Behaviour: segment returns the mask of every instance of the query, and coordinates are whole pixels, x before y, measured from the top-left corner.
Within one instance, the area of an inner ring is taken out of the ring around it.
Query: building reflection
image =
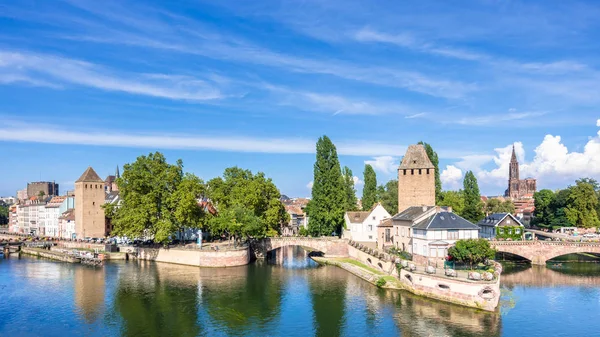
[[[74,297],[76,306],[77,306],[79,315],[89,324],[95,322],[102,314],[104,310],[105,292],[105,272],[103,268],[96,269],[77,265],[73,273],[74,281]]]
[[[596,263],[565,263],[554,266],[549,266],[515,265],[505,266],[501,279],[501,284],[510,289],[516,286],[536,287],[573,286],[600,286],[600,264]]]

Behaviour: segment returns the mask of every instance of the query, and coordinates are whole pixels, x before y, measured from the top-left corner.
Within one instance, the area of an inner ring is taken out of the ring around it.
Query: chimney
[[[451,213],[453,212],[453,210],[451,206],[447,206],[447,211]]]
[[[425,212],[427,211],[427,206],[422,206],[422,211]]]

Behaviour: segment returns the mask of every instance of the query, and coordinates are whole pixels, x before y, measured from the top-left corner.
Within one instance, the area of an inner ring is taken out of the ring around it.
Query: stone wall
[[[439,276],[430,274],[411,272],[405,269],[401,269],[399,278],[407,290],[417,295],[438,299],[444,301],[467,306],[489,311],[494,311],[498,304],[500,296],[500,277],[495,281],[488,282],[480,281],[472,281]]]
[[[411,169],[405,170],[401,168],[398,171],[398,213],[412,206],[431,206],[435,205],[435,169]]]
[[[392,275],[397,275],[396,267],[394,262],[380,259],[362,251],[354,247],[349,245],[348,248],[348,256],[361,262],[375,269],[386,273]]]
[[[104,251],[105,249],[105,245],[103,244],[96,244],[81,242],[60,241],[56,241],[56,246],[63,249],[93,249],[91,250],[97,249],[100,251]]]
[[[169,249],[161,248],[138,248],[131,254],[133,258],[144,260],[193,266],[204,267],[226,267],[247,265],[250,261],[250,252],[248,248],[243,248],[236,250],[228,250],[216,251],[192,249],[185,249],[173,248]]]

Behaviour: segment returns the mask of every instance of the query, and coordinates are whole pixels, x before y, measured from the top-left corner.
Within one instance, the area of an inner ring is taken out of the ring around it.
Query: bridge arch
[[[335,237],[329,238],[331,237],[312,238],[308,237],[279,237],[277,238],[266,238],[257,240],[253,240],[250,244],[255,256],[258,258],[265,258],[267,253],[276,249],[288,246],[300,246],[309,248],[322,253],[326,256],[335,257],[344,257],[348,256],[348,252],[347,241],[343,239],[339,239]]]
[[[521,256],[531,261],[532,264],[545,265],[550,260],[556,257],[568,254],[579,253],[591,253],[600,254],[600,244],[592,242],[569,242],[541,241],[536,240],[532,241],[509,241],[491,242],[491,244],[497,251],[509,253]]]

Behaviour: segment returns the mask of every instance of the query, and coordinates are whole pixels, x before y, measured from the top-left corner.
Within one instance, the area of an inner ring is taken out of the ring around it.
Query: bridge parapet
[[[494,241],[490,242],[491,246],[495,248],[500,252],[504,252],[509,253],[523,257],[529,260],[534,264],[545,265],[547,261],[556,257],[568,254],[581,253],[593,253],[600,254],[600,244],[593,242],[554,241],[541,241],[536,240],[532,241]]]
[[[347,240],[334,237],[275,237],[273,238],[266,238],[257,240],[253,240],[250,242],[253,252],[257,258],[264,258],[268,252],[286,246],[301,246],[310,248],[323,253],[327,256],[348,256]]]

